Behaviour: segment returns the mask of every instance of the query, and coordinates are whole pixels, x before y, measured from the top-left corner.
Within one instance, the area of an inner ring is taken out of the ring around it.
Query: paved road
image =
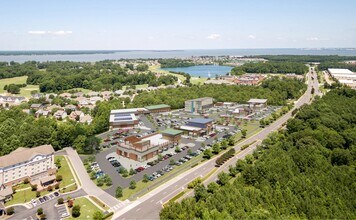
[[[159,219],[159,212],[162,208],[162,204],[168,201],[182,190],[186,188],[188,183],[199,176],[203,176],[209,173],[215,166],[215,159],[213,159],[196,167],[188,171],[169,181],[165,184],[127,206],[122,208],[122,209],[114,214],[113,219]],[[270,133],[275,131],[282,126],[288,119],[292,117],[291,111],[284,115],[273,123],[255,135],[241,142],[235,146],[235,149],[239,150],[242,145],[265,139]],[[307,75],[308,89],[296,103],[294,108],[298,108],[303,105],[311,102],[312,98],[311,90],[314,86],[315,94],[319,93],[316,72],[310,71]],[[252,153],[256,145],[252,145],[252,146],[244,150],[228,163],[233,163],[238,159],[243,158],[248,154]],[[216,178],[217,172],[208,179],[212,181]],[[311,76],[313,76],[314,80],[313,81]]]
[[[88,195],[92,195],[96,197],[106,204],[113,210],[117,207],[122,206],[121,202],[114,197],[104,191],[100,188],[96,186],[92,180],[90,178],[79,156],[75,150],[71,148],[66,148],[67,155],[71,162],[80,180],[83,189]]]
[[[58,214],[56,207],[54,206],[57,202],[58,198],[62,198],[66,200],[66,199],[69,195],[71,198],[75,198],[84,196],[87,194],[81,189],[79,190],[68,194],[62,195],[44,203],[38,206],[34,207],[30,209],[26,209],[15,207],[15,214],[8,219],[12,219],[14,220],[25,219],[36,219],[36,213],[38,208],[42,208],[47,217],[47,219],[60,219],[60,217]]]
[[[96,155],[96,160],[100,166],[100,168],[112,178],[113,186],[105,190],[108,193],[113,196],[115,196],[115,191],[118,185],[124,188],[128,187],[131,180],[135,180],[137,182],[143,179],[143,175],[146,174],[150,175],[154,172],[158,170],[162,170],[166,165],[169,165],[169,161],[173,158],[176,162],[181,158],[187,155],[187,150],[181,152],[166,160],[162,161],[154,166],[146,169],[141,172],[136,174],[130,178],[124,178],[116,172],[115,168],[107,161],[106,156],[110,153],[115,152],[116,148],[117,147],[113,147]],[[193,142],[197,145],[195,147],[191,148],[193,152],[197,150],[201,147],[201,142]],[[215,137],[214,138],[210,138],[203,143],[207,144],[211,144]],[[181,143],[192,143],[192,140],[188,140],[184,139]],[[217,134],[217,138],[222,137],[225,133],[222,132]],[[232,129],[228,130],[232,132]],[[155,180],[158,181],[159,179]]]

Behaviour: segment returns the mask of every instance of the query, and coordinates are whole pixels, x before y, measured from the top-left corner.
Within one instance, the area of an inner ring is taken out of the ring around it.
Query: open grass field
[[[204,78],[192,77],[190,81],[191,81],[192,84],[204,84],[205,81],[207,81],[207,78]]]
[[[0,94],[5,93],[7,92],[3,89],[5,85],[12,84],[22,84],[26,83],[27,77],[28,76],[20,76],[22,77],[17,77],[2,79],[0,79]],[[18,96],[23,96],[27,97],[27,98],[31,96],[31,91],[35,90],[39,91],[39,86],[35,85],[27,85],[26,87],[22,88],[21,87],[20,94],[15,95]]]
[[[61,163],[61,168],[57,170],[57,175],[62,175],[63,180],[62,180],[60,184],[60,188],[67,186],[70,184],[74,183],[75,181],[73,174],[70,169],[69,166],[68,162],[65,160],[64,156],[55,156],[55,161],[58,159],[60,159]]]
[[[75,218],[71,216],[67,219],[93,219],[93,214],[97,211],[101,211],[98,207],[91,202],[91,201],[84,197],[79,197],[81,198],[76,198],[74,201],[74,205],[78,205],[82,208],[80,208],[80,213],[81,213],[79,217]]]
[[[171,73],[168,71],[160,69],[160,66],[158,65],[154,66],[150,66],[149,69],[150,70],[153,72],[155,72],[163,74],[167,74],[175,76],[183,82],[183,80],[184,82],[186,78],[184,76],[177,74]]]
[[[25,203],[29,202],[33,199],[37,198],[36,195],[36,191],[32,191],[31,188],[29,189],[18,191],[17,192],[13,194],[13,198],[4,205],[9,206],[11,205]],[[43,196],[49,193],[51,193],[47,191],[43,191],[42,193],[41,191],[41,196]]]

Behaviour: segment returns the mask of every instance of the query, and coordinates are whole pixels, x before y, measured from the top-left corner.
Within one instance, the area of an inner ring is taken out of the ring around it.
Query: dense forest
[[[192,62],[187,60],[177,59],[161,59],[157,61],[160,63],[162,69],[163,68],[168,68],[185,67],[193,66],[196,65]]]
[[[287,124],[287,129],[270,135],[254,153],[243,160],[238,160],[235,166],[230,167],[229,173],[219,173],[219,185],[214,182],[207,186],[199,185],[195,188],[195,197],[185,199],[180,203],[169,203],[160,213],[161,219],[295,219],[356,219],[356,173],[355,169],[356,153],[356,91],[344,88],[333,90],[309,106],[303,106],[294,119],[290,119]]]
[[[56,92],[76,88],[81,88],[90,89],[95,91],[106,90],[116,90],[120,89],[125,85],[149,84],[150,86],[167,85],[174,84],[178,78],[171,75],[165,75],[158,77],[153,73],[148,73],[144,72],[148,69],[147,65],[138,65],[136,70],[140,72],[133,74],[128,74],[126,68],[123,68],[114,63],[106,61],[101,61],[94,64],[89,63],[67,62],[55,62],[39,63],[38,68],[45,71],[38,72],[29,76],[27,80],[27,84],[39,84],[41,92]]]
[[[327,70],[329,68],[341,68],[348,69],[352,71],[356,72],[356,65],[354,64],[350,64],[342,62],[321,62],[319,66],[318,64],[318,69],[321,70]]]
[[[90,89],[95,91],[108,90],[114,91],[122,88],[122,86],[131,85],[148,84],[149,86],[170,85],[177,83],[178,78],[172,75],[165,75],[157,76],[148,70],[148,65],[143,63],[137,65],[134,69],[133,65],[128,65],[124,68],[112,61],[101,61],[93,63],[61,61],[55,62],[39,62],[32,61],[21,64],[14,62],[0,62],[0,78],[8,78],[27,75],[28,77],[26,83],[32,85],[39,85],[40,89],[40,92],[62,92],[60,91],[76,88]],[[134,70],[134,73],[129,73],[128,70]]]
[[[17,63],[12,61],[13,62],[7,63],[9,62],[0,62],[0,79],[7,78],[9,78],[21,76],[34,74],[37,71],[36,62],[26,62],[22,64]]]
[[[268,104],[273,105],[285,105],[287,100],[299,97],[303,92],[306,86],[302,81],[294,79],[281,79],[277,77],[273,77],[264,81],[261,86],[255,87],[251,86],[221,85],[208,85],[185,87],[162,89],[151,92],[143,92],[136,96],[134,100],[130,105],[130,107],[141,107],[147,105],[164,103],[170,105],[173,109],[182,108],[184,107],[184,101],[187,100],[202,97],[212,97],[217,101],[246,103],[251,98],[264,98],[268,99]]]
[[[322,62],[331,61],[333,62],[351,60],[356,60],[356,56],[347,56],[329,55],[263,55],[259,56],[251,56],[253,57],[262,58],[266,59],[270,61],[283,62],[300,62],[304,63],[313,62]]]
[[[272,73],[280,73],[278,74],[294,73],[300,75],[305,74],[308,70],[308,69],[304,64],[296,62],[259,62],[257,63],[246,63],[241,66],[234,67],[231,71],[231,74],[236,75],[240,75],[246,73],[265,73],[263,74]]]

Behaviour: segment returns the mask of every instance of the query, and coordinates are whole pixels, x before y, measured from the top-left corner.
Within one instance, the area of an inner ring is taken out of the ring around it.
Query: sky
[[[289,48],[356,47],[356,0],[212,0],[84,0],[1,0],[0,5],[0,50],[160,50],[183,49],[229,49],[252,48]]]

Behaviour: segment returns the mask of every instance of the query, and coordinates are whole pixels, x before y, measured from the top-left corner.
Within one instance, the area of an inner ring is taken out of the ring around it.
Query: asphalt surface
[[[60,219],[60,217],[58,214],[57,207],[56,209],[55,205],[57,202],[58,198],[63,198],[65,201],[69,195],[71,198],[75,198],[80,197],[87,195],[84,191],[84,190],[80,189],[80,190],[74,192],[61,195],[60,196],[46,202],[35,207],[28,209],[27,209],[23,207],[16,206],[15,209],[15,214],[8,219],[12,219],[14,220],[23,219],[29,219],[27,220],[33,219],[37,219],[36,217],[36,213],[38,208],[42,208],[47,217],[47,219]]]
[[[187,155],[187,150],[181,152],[166,160],[164,160],[159,163],[140,172],[136,174],[129,178],[124,178],[119,174],[117,173],[115,169],[106,158],[108,154],[116,151],[116,147],[113,147],[100,153],[96,155],[96,159],[102,171],[107,174],[112,178],[113,185],[109,188],[105,190],[108,193],[113,196],[115,196],[115,191],[118,185],[124,188],[128,187],[131,181],[134,180],[137,182],[143,179],[144,174],[152,175],[152,173],[158,170],[162,170],[165,166],[169,165],[169,161],[173,158],[176,161],[183,157]],[[182,139],[182,143],[194,143],[196,147],[190,148],[193,152],[197,150],[201,147],[201,142],[197,142],[193,140]],[[210,138],[203,143],[207,144],[211,144],[215,137],[214,138]],[[224,133],[217,133],[217,138],[223,137]],[[233,130],[230,128],[229,132]],[[167,153],[164,152],[163,155]],[[154,181],[158,181],[158,179]]]
[[[215,159],[212,159],[176,177],[132,203],[123,208],[114,214],[113,219],[159,219],[159,213],[162,208],[162,204],[168,201],[181,191],[185,189],[190,181],[200,176],[202,177],[208,174],[215,166]],[[292,117],[291,113],[293,109],[298,108],[303,105],[311,102],[313,95],[311,94],[311,90],[314,86],[315,94],[319,94],[316,72],[308,72],[307,77],[308,86],[307,90],[295,104],[294,108],[286,114],[281,117],[264,129],[258,133],[237,144],[234,148],[238,150],[244,145],[255,141],[257,142],[266,138],[270,133],[275,131],[281,127],[286,123],[288,119]],[[240,153],[219,169],[226,169],[227,166],[236,162],[236,160],[244,158],[247,155],[252,153],[256,145],[254,144],[242,151]],[[218,172],[216,172],[206,181],[213,181],[216,179]],[[313,75],[314,80],[311,79],[310,75]]]
[[[104,191],[100,188],[96,186],[92,180],[90,178],[79,156],[75,150],[71,148],[66,148],[67,155],[71,162],[75,171],[76,171],[77,175],[80,180],[81,184],[81,186],[85,192],[89,195],[95,196],[96,197],[106,204],[113,210],[114,210],[122,205],[121,202],[114,197]]]

